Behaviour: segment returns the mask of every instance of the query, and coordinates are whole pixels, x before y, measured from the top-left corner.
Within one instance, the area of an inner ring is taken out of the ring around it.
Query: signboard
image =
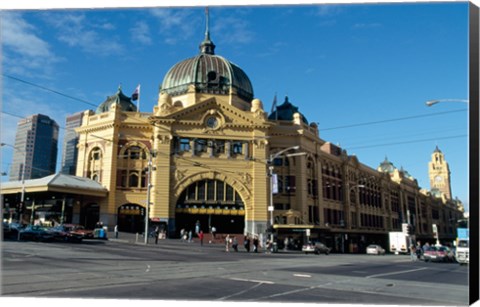
[[[437,225],[436,224],[432,224],[432,230],[434,237],[434,238],[438,239]]]
[[[272,212],[273,210],[274,212],[274,206],[268,206],[268,211]]]
[[[278,192],[278,179],[277,174],[272,174],[271,181],[272,179],[272,194],[277,194]]]
[[[306,236],[310,236],[310,234],[311,230],[309,229],[304,230],[306,231]]]

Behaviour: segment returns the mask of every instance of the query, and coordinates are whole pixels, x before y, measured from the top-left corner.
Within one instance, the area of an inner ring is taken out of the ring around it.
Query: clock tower
[[[448,164],[445,159],[444,155],[439,149],[437,145],[433,153],[431,161],[429,163],[429,169],[430,187],[432,191],[436,190],[444,194],[447,199],[452,199],[451,191],[450,176],[450,172]]]

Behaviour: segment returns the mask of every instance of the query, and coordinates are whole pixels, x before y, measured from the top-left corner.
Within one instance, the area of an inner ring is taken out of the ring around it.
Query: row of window
[[[190,152],[194,155],[198,155],[209,152],[211,156],[217,156],[223,154],[227,155],[229,157],[240,155],[248,156],[249,148],[249,143],[244,141],[228,140],[207,139],[195,138],[185,138],[175,137],[173,140],[173,149],[176,154],[180,154],[186,152]]]

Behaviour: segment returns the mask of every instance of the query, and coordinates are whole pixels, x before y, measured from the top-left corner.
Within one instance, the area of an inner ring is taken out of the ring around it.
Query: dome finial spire
[[[208,5],[205,9],[206,19],[206,30],[205,35],[206,39],[210,39],[209,26],[209,14]]]
[[[214,55],[214,52],[215,46],[211,40],[210,41],[209,22],[209,11],[207,6],[205,9],[206,22],[205,37],[203,42],[201,43],[200,48],[201,53]]]

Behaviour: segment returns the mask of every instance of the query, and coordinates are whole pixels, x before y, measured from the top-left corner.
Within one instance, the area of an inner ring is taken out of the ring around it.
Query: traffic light
[[[410,223],[407,227],[407,233],[409,236],[414,235],[414,232],[415,230],[412,224],[411,226]]]

